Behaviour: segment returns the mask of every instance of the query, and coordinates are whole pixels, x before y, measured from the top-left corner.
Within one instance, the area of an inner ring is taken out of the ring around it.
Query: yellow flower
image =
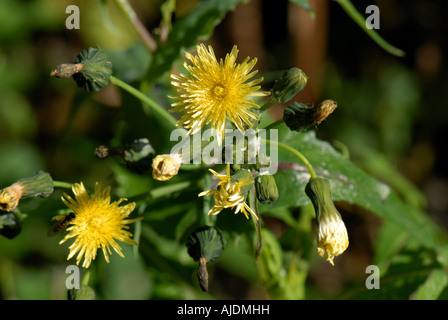
[[[208,170],[220,180],[216,190],[210,190],[201,192],[198,197],[214,195],[215,204],[208,213],[208,215],[216,215],[225,208],[235,209],[235,214],[241,211],[245,215],[248,220],[249,218],[249,212],[255,219],[259,220],[257,216],[245,202],[245,194],[243,188],[244,187],[254,183],[254,180],[247,180],[252,176],[249,172],[240,180],[234,180],[230,175],[230,164],[227,164],[226,175],[221,175],[211,169]]]
[[[177,174],[179,169],[183,162],[181,154],[164,154],[162,155],[157,155],[153,160],[152,164],[153,172],[152,174],[154,179],[160,181],[165,181],[169,180]]]
[[[111,203],[110,190],[110,186],[102,190],[100,184],[96,183],[93,196],[88,194],[82,182],[79,184],[73,184],[72,189],[75,196],[75,200],[65,193],[62,197],[62,201],[75,213],[75,217],[70,222],[71,226],[67,228],[68,233],[60,244],[71,238],[76,238],[72,245],[69,247],[70,251],[67,260],[72,258],[77,252],[77,263],[78,265],[84,256],[83,267],[88,268],[97,255],[97,250],[101,247],[106,261],[109,262],[109,255],[112,247],[121,257],[124,257],[120,247],[116,241],[117,240],[133,245],[138,244],[131,238],[133,234],[126,230],[129,224],[143,218],[131,219],[126,219],[137,205],[133,202],[120,207],[121,202],[127,200],[124,199]]]
[[[330,186],[328,180],[318,177],[314,178],[311,178],[305,188],[306,193],[312,202],[316,213],[318,226],[317,241],[318,253],[329,262],[334,265],[333,259],[344,252],[347,248],[349,244],[347,230],[339,212],[337,210],[332,200]]]
[[[258,91],[260,88],[259,83],[263,81],[263,77],[248,82],[258,71],[251,72],[257,61],[256,57],[252,60],[248,57],[240,64],[236,63],[238,50],[235,45],[230,54],[226,54],[224,62],[221,58],[219,64],[211,46],[207,47],[203,44],[198,44],[196,57],[186,52],[186,58],[191,61],[191,65],[185,63],[184,65],[191,75],[171,75],[173,84],[177,89],[178,96],[170,97],[179,101],[173,105],[172,113],[177,111],[184,112],[177,124],[185,127],[190,135],[197,133],[205,125],[211,123],[212,130],[216,130],[218,143],[221,145],[224,135],[227,116],[239,130],[244,134],[245,128],[252,128],[252,119],[258,120],[259,116],[251,110],[260,108],[248,97],[259,96],[267,96],[269,92]]]

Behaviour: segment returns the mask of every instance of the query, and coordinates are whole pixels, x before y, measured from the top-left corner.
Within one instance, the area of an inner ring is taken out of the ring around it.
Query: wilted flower
[[[255,96],[266,96],[270,92],[261,92],[259,84],[264,78],[256,79],[248,82],[258,71],[251,72],[257,61],[256,57],[249,61],[249,56],[240,64],[236,63],[238,50],[235,45],[230,54],[227,54],[226,58],[218,63],[211,45],[207,49],[204,44],[198,44],[196,57],[186,52],[186,58],[191,61],[191,65],[185,63],[184,65],[191,75],[172,75],[172,83],[177,89],[178,96],[170,97],[177,100],[171,111],[179,111],[184,113],[177,124],[185,127],[190,135],[197,133],[206,124],[211,123],[212,129],[217,131],[218,144],[222,144],[227,116],[237,129],[244,133],[245,129],[253,126],[251,120],[258,120],[259,116],[251,110],[260,108],[248,97]]]
[[[346,228],[340,214],[335,207],[331,197],[331,193],[328,180],[319,177],[310,179],[305,189],[307,195],[308,195],[312,202],[316,213],[318,226],[317,241],[318,253],[333,265],[334,265],[333,261],[334,257],[340,255],[347,249],[349,242]]]
[[[23,178],[17,181],[11,185],[5,188],[0,190],[0,211],[12,212],[18,206],[19,202],[22,198],[33,197],[47,197],[52,194],[54,189],[54,185],[53,181],[51,177],[47,172],[39,171],[29,177]]]
[[[152,174],[154,179],[160,181],[165,181],[169,180],[177,174],[179,169],[183,162],[181,154],[164,154],[162,155],[157,155],[153,160],[152,166],[153,168],[153,172]]]
[[[230,175],[230,164],[227,164],[226,173],[225,175],[221,175],[211,169],[209,169],[219,180],[216,190],[210,190],[202,192],[197,196],[201,197],[214,195],[215,204],[209,212],[208,214],[216,215],[225,208],[230,208],[235,209],[235,214],[242,211],[248,220],[249,218],[249,212],[258,221],[258,217],[246,203],[246,198],[245,198],[247,191],[245,187],[254,183],[249,172],[242,170],[233,176]]]
[[[109,262],[109,254],[111,254],[111,246],[121,257],[125,257],[116,241],[117,240],[133,245],[138,244],[131,238],[133,234],[126,230],[130,227],[126,226],[143,218],[130,219],[126,219],[137,205],[133,202],[120,207],[121,202],[126,201],[126,199],[121,199],[111,204],[110,187],[101,190],[101,186],[98,182],[95,186],[94,194],[90,197],[82,182],[79,184],[73,184],[72,189],[75,196],[75,201],[67,194],[62,195],[62,200],[69,208],[73,210],[75,217],[70,221],[70,225],[67,229],[68,233],[60,244],[71,238],[76,238],[72,245],[69,247],[70,251],[67,260],[72,258],[77,252],[77,263],[78,265],[84,256],[83,267],[88,268],[97,255],[97,249],[102,249],[106,261]]]

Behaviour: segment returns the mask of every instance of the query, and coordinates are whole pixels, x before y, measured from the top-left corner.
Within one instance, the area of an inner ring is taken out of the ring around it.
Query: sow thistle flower
[[[257,91],[261,88],[258,84],[264,80],[260,78],[249,81],[258,71],[251,72],[257,61],[248,57],[240,64],[236,63],[238,51],[237,46],[234,46],[231,52],[227,54],[224,61],[221,59],[218,64],[212,46],[207,47],[200,43],[197,47],[197,57],[189,53],[184,54],[191,64],[183,63],[190,75],[172,75],[172,85],[177,88],[177,96],[172,96],[177,102],[172,104],[172,112],[178,111],[184,113],[176,125],[182,125],[188,130],[188,134],[192,135],[200,131],[204,125],[211,123],[212,130],[216,130],[218,142],[221,146],[227,117],[243,134],[246,128],[253,128],[252,120],[259,120],[259,116],[252,110],[260,108],[248,97],[269,95],[269,92]]]
[[[306,193],[312,202],[316,213],[318,226],[317,241],[318,253],[329,262],[334,265],[333,261],[334,257],[343,253],[347,248],[349,244],[347,232],[345,225],[339,213],[335,207],[331,197],[331,193],[328,180],[318,177],[316,178],[311,178],[305,188]]]
[[[248,220],[249,218],[249,212],[255,219],[259,220],[257,216],[250,207],[245,202],[245,196],[248,190],[246,187],[254,183],[251,175],[248,171],[241,170],[231,177],[230,172],[230,164],[227,164],[226,173],[222,175],[211,169],[208,170],[219,179],[216,190],[210,190],[201,192],[198,196],[200,197],[205,196],[214,196],[215,204],[208,213],[208,215],[216,215],[221,212],[225,208],[235,209],[235,214],[241,211],[245,215]]]
[[[79,184],[73,184],[72,189],[75,196],[75,200],[68,195],[64,193],[61,200],[74,212],[75,216],[70,223],[71,224],[66,230],[70,232],[60,241],[60,245],[69,239],[75,238],[73,244],[69,247],[70,251],[67,260],[71,259],[77,253],[77,266],[84,256],[83,267],[88,268],[97,255],[97,249],[102,248],[105,259],[109,264],[109,255],[112,247],[121,257],[124,257],[120,247],[116,241],[117,240],[133,245],[138,244],[131,238],[133,234],[126,230],[130,227],[126,226],[143,218],[130,219],[126,219],[134,209],[136,205],[134,202],[122,206],[118,206],[127,199],[122,199],[111,203],[110,186],[102,190],[100,184],[96,183],[93,196],[88,194],[82,182]]]

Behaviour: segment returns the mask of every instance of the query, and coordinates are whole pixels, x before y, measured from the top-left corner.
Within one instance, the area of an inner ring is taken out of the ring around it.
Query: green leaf
[[[142,78],[145,74],[145,72],[149,66],[151,60],[151,56],[147,49],[140,43],[137,44],[125,49],[107,51],[108,56],[109,56],[112,63],[113,69],[113,75],[118,78],[128,83],[132,83],[132,82]]]
[[[420,247],[412,248],[408,248],[393,256],[391,265],[387,271],[381,268],[379,270],[380,282],[380,289],[367,289],[365,280],[341,293],[338,297],[340,299],[379,299],[383,300],[402,299],[407,299],[415,297],[420,289],[427,292],[429,297],[429,291],[433,296],[440,294],[444,288],[432,286],[433,280],[430,279],[435,270],[440,270],[441,265],[436,261],[436,255],[434,250],[430,249],[424,249]]]
[[[448,283],[448,273],[443,270],[433,270],[423,284],[419,286],[415,293],[412,295],[413,299],[418,300],[432,300],[437,299],[442,291],[447,287]]]
[[[268,229],[262,228],[261,232],[262,234],[263,244],[260,256],[258,261],[258,265],[260,274],[260,278],[267,287],[277,284],[280,273],[283,268],[282,255],[282,249],[279,243],[274,235]]]
[[[330,181],[331,189],[334,201],[343,201],[357,205],[383,218],[395,223],[410,234],[422,244],[434,247],[438,242],[438,237],[446,238],[446,236],[426,214],[414,208],[405,205],[395,192],[388,186],[377,180],[362,170],[335,150],[329,143],[317,139],[314,132],[302,133],[296,133],[282,128],[279,132],[279,140],[303,153],[312,165],[318,176],[326,178]],[[272,208],[281,207],[302,206],[310,202],[304,191],[305,186],[310,177],[306,168],[296,156],[279,149],[278,154],[279,162],[279,170],[275,175],[280,195],[277,201],[272,204]]]
[[[390,261],[396,253],[397,253],[401,250],[409,239],[409,235],[398,225],[389,221],[385,221],[382,225],[375,240],[374,247],[374,253],[373,264],[377,265],[382,270],[386,270]]]
[[[203,40],[207,40],[213,33],[214,29],[222,20],[228,12],[234,9],[236,5],[242,2],[247,2],[242,0],[209,0],[205,1],[201,1],[194,10],[187,15],[175,21],[171,32],[168,37],[166,42],[162,44],[155,53],[147,73],[146,80],[151,84],[159,77],[170,70],[173,64],[181,55],[183,50],[189,50],[195,45],[198,39]]]

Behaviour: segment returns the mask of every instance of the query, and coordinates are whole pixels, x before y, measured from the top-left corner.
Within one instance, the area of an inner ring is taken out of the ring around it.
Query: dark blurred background
[[[447,155],[445,151],[448,116],[445,97],[448,86],[447,65],[447,26],[444,20],[448,5],[446,1],[390,0],[375,1],[357,0],[353,4],[364,16],[367,5],[376,4],[380,9],[380,36],[406,53],[404,58],[392,56],[377,45],[347,15],[335,1],[308,0],[317,15],[314,20],[302,9],[286,0],[252,0],[249,4],[239,5],[216,29],[215,34],[208,42],[213,44],[217,56],[223,56],[236,44],[240,50],[239,58],[258,57],[257,68],[265,78],[264,86],[267,90],[282,70],[295,66],[305,71],[309,78],[308,87],[294,99],[314,105],[328,98],[338,101],[338,109],[318,129],[318,136],[333,143],[342,142],[350,151],[351,158],[362,168],[396,188],[406,202],[424,209],[440,224],[448,226],[448,182]],[[66,8],[72,2],[48,0],[1,0],[0,10],[0,188],[38,170],[49,171],[55,180],[92,184],[101,177],[109,177],[110,169],[94,157],[92,151],[96,146],[112,141],[120,128],[120,109],[122,98],[118,90],[111,86],[90,95],[77,88],[74,81],[51,78],[48,73],[58,64],[69,62],[84,48],[95,46],[108,50],[125,50],[137,41],[136,35],[111,2],[107,10],[102,10],[95,0],[76,1],[81,11],[81,30],[65,29]],[[8,264],[1,263],[10,259],[37,266],[57,253],[64,258],[66,251],[40,238],[36,241],[31,229],[25,229],[24,235],[15,240],[0,238],[0,287],[8,289]],[[149,30],[157,28],[161,20],[160,7],[163,1],[135,1],[133,5]],[[41,202],[29,201],[24,210],[41,207],[42,217],[28,217],[39,221],[43,231],[58,205],[51,204],[43,209]],[[176,18],[186,14],[198,1],[177,1]],[[359,226],[361,240],[372,244],[367,223],[357,220],[349,222]],[[271,109],[273,118],[281,118],[284,106],[278,105]],[[32,291],[20,297],[35,297]],[[48,297],[59,297],[59,293],[50,293]],[[349,213],[357,209],[345,208]]]

